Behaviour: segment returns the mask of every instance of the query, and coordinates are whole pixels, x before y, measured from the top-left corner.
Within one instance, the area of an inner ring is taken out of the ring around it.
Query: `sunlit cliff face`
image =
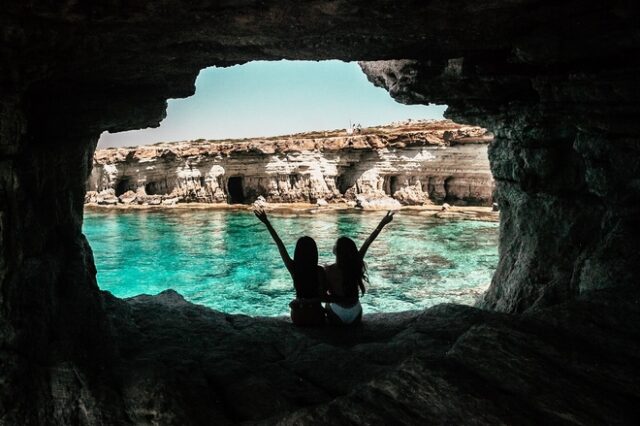
[[[12,423],[41,423],[49,417],[71,423],[80,399],[91,424],[116,419],[119,405],[107,396],[117,387],[108,367],[117,350],[96,284],[92,252],[81,232],[85,185],[98,135],[104,130],[117,131],[157,125],[165,113],[165,99],[191,95],[196,72],[209,65],[223,66],[255,59],[324,59],[363,60],[362,68],[373,83],[384,87],[401,102],[436,102],[450,105],[447,116],[459,122],[484,126],[496,134],[489,155],[502,211],[499,267],[481,306],[507,312],[533,311],[603,288],[633,288],[638,274],[640,204],[638,126],[638,68],[632,60],[640,49],[637,10],[625,2],[575,2],[509,1],[479,2],[297,1],[189,2],[170,0],[163,2],[52,3],[37,6],[13,0],[3,5],[0,74],[0,307],[0,340],[3,379],[0,383],[0,406]],[[66,390],[51,398],[51,390]]]
[[[217,204],[252,203],[262,196],[267,202],[284,203],[316,203],[320,200],[333,203],[359,202],[363,208],[375,201],[382,207],[441,203],[491,206],[493,184],[487,156],[487,148],[493,137],[486,129],[443,121],[415,121],[368,128],[351,135],[343,130],[303,133],[292,135],[238,140],[177,142],[127,148],[98,150],[95,154],[92,171],[87,183],[86,202],[101,204],[157,205],[193,202]]]

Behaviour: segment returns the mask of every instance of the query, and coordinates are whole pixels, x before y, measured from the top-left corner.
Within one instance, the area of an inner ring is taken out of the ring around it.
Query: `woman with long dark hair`
[[[293,280],[296,297],[290,304],[292,321],[295,325],[304,326],[313,326],[325,324],[325,313],[319,298],[324,293],[325,277],[324,269],[318,265],[318,252],[316,243],[311,237],[303,236],[297,241],[293,260],[289,255],[282,241],[269,221],[266,212],[262,209],[256,209],[254,213],[262,223],[264,223],[277,246],[282,259]]]
[[[369,247],[383,229],[385,225],[392,221],[394,213],[389,210],[359,250],[353,240],[347,237],[339,237],[334,247],[334,253],[336,257],[336,263],[325,267],[327,277],[328,297],[331,302],[326,304],[327,318],[331,324],[356,324],[360,322],[362,317],[362,308],[359,300],[360,294],[364,295],[366,289],[365,284],[368,280],[364,258]]]

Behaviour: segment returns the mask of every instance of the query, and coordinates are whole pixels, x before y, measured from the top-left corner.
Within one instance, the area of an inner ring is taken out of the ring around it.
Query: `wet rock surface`
[[[172,290],[157,295],[118,300],[105,293],[106,308],[118,348],[124,409],[127,420],[134,423],[181,424],[224,424],[244,422],[263,424],[324,424],[329,423],[416,424],[632,424],[640,418],[640,297],[638,293],[595,292],[565,304],[524,316],[497,313],[459,305],[440,305],[423,311],[365,315],[363,325],[351,328],[296,328],[285,318],[255,318],[221,313],[189,303]]]

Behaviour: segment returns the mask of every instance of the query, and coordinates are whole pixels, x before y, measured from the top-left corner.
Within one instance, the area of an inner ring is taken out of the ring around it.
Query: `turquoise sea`
[[[169,288],[176,290],[189,300],[224,312],[263,316],[288,314],[288,302],[293,298],[292,282],[266,229],[250,211],[183,210],[105,211],[85,211],[84,231],[94,251],[99,286],[119,297],[128,297],[140,294],[155,294]],[[498,224],[490,222],[436,219],[414,212],[399,212],[371,246],[366,258],[370,281],[367,294],[361,299],[366,312],[383,312],[419,309],[443,302],[470,303],[488,286],[497,264]],[[342,235],[350,236],[360,246],[382,217],[384,212],[320,211],[316,213],[304,212],[270,213],[271,221],[292,255],[297,238],[307,234],[318,242],[321,263],[333,263],[332,247],[336,238]]]

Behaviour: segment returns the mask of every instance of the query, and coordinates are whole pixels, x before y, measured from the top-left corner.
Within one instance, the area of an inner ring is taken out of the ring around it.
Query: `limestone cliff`
[[[491,204],[493,185],[487,154],[487,147],[492,138],[490,133],[480,127],[462,126],[449,121],[422,121],[399,123],[352,132],[338,131],[306,133],[272,138],[214,141],[203,140],[157,144],[150,146],[98,150],[94,157],[94,167],[87,184],[86,202],[102,204],[174,204],[179,202],[228,203],[254,202],[260,195],[270,202],[286,203],[301,202],[315,203],[323,199],[329,202],[355,201],[367,205],[387,205],[391,204],[420,205],[435,202],[481,205]]]

